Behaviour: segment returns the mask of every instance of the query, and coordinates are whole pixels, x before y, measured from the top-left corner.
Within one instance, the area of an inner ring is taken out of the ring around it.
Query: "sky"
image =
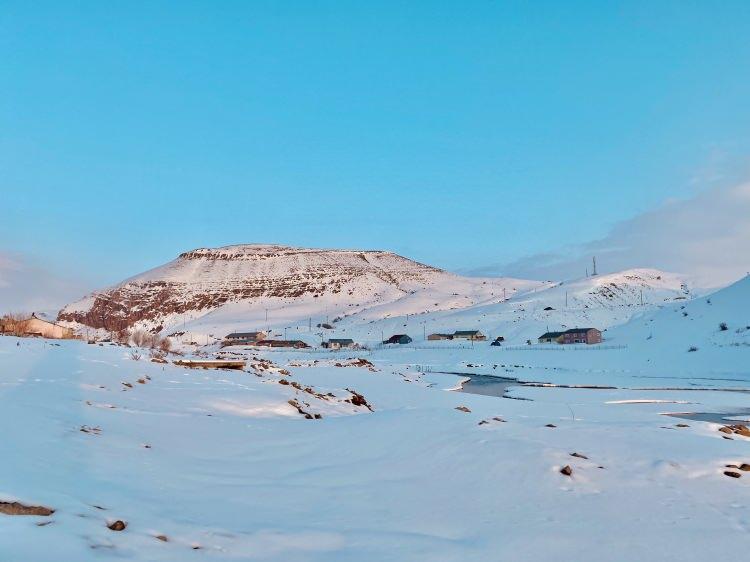
[[[706,228],[652,230],[661,251],[637,255],[653,245],[622,241],[647,218],[668,223],[677,204],[735,192],[747,184],[750,149],[750,3],[745,1],[569,2],[322,2],[3,2],[0,6],[0,280],[12,270],[48,271],[67,288],[107,285],[163,263],[191,248],[260,242],[313,247],[387,249],[452,271],[568,275],[592,252],[626,246],[611,263],[704,269],[743,261],[741,256],[725,256],[722,264],[704,263],[687,249],[677,261],[668,242],[712,232],[725,221],[719,214],[695,213]],[[747,228],[738,228],[729,248],[747,248]]]

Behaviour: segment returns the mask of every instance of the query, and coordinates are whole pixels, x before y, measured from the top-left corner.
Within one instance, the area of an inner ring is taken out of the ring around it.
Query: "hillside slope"
[[[674,303],[611,331],[610,338],[615,341],[627,343],[633,352],[645,358],[690,354],[691,360],[706,360],[706,356],[712,356],[722,351],[750,347],[750,275],[727,287],[709,295],[683,303]],[[732,368],[732,364],[722,360],[726,367]]]
[[[543,331],[585,326],[592,326],[604,329],[628,322],[632,318],[673,302],[683,302],[694,296],[687,287],[686,276],[650,269],[634,269],[626,271],[533,288],[522,293],[515,293],[505,300],[482,303],[459,309],[434,311],[412,318],[398,315],[374,321],[365,314],[354,315],[337,325],[337,329],[351,333],[364,340],[377,340],[382,332],[407,331],[416,339],[423,339],[427,333],[477,329],[491,336],[503,335],[509,343],[523,343],[528,339],[535,340]]]

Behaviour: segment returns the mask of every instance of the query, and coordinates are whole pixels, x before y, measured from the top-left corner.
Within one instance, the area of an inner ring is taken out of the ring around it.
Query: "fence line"
[[[414,345],[410,344],[398,345],[385,345],[379,344],[369,348],[351,348],[335,350],[314,347],[306,348],[286,348],[254,347],[248,346],[240,350],[244,352],[253,352],[290,353],[334,355],[350,354],[365,354],[369,355],[376,350],[400,349],[417,350],[452,350],[481,349],[481,345],[472,346],[467,344],[453,345]],[[595,351],[628,349],[628,345],[569,345],[557,344],[553,346],[546,346],[536,345],[500,346],[487,346],[499,351]]]
[[[592,351],[615,350],[627,349],[628,345],[594,345],[574,346],[562,344],[556,344],[558,345],[548,347],[546,346],[543,347],[538,345],[514,346],[506,346],[500,347],[501,350],[510,351]]]

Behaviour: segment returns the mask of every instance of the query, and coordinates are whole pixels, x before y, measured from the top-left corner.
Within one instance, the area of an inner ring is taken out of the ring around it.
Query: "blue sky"
[[[565,246],[604,238],[620,222],[720,183],[743,180],[750,147],[750,3],[746,2],[358,2],[245,2],[17,2],[3,2],[0,18],[0,251],[25,255],[60,272],[98,284],[109,283],[164,262],[188,248],[250,242],[274,242],[305,246],[387,249],[455,271],[511,262]]]

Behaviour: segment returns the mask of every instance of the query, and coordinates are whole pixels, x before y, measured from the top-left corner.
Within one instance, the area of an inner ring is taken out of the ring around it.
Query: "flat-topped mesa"
[[[416,262],[390,252],[373,251],[311,249],[267,244],[250,244],[213,248],[201,248],[182,253],[178,258],[164,265],[131,278],[111,288],[97,292],[64,308],[58,316],[59,320],[110,330],[129,328],[137,322],[146,321],[152,329],[160,329],[177,315],[196,312],[204,313],[228,303],[263,298],[299,299],[332,296],[356,303],[388,302],[406,293],[441,282],[449,282],[458,277],[440,269]]]
[[[438,268],[410,260],[392,252],[376,250],[326,249],[304,248],[270,244],[244,244],[213,248],[199,248],[180,254],[177,260],[246,261],[283,260],[302,263],[306,265],[338,263],[371,267],[396,268],[406,270],[416,270],[438,272],[443,271]]]

